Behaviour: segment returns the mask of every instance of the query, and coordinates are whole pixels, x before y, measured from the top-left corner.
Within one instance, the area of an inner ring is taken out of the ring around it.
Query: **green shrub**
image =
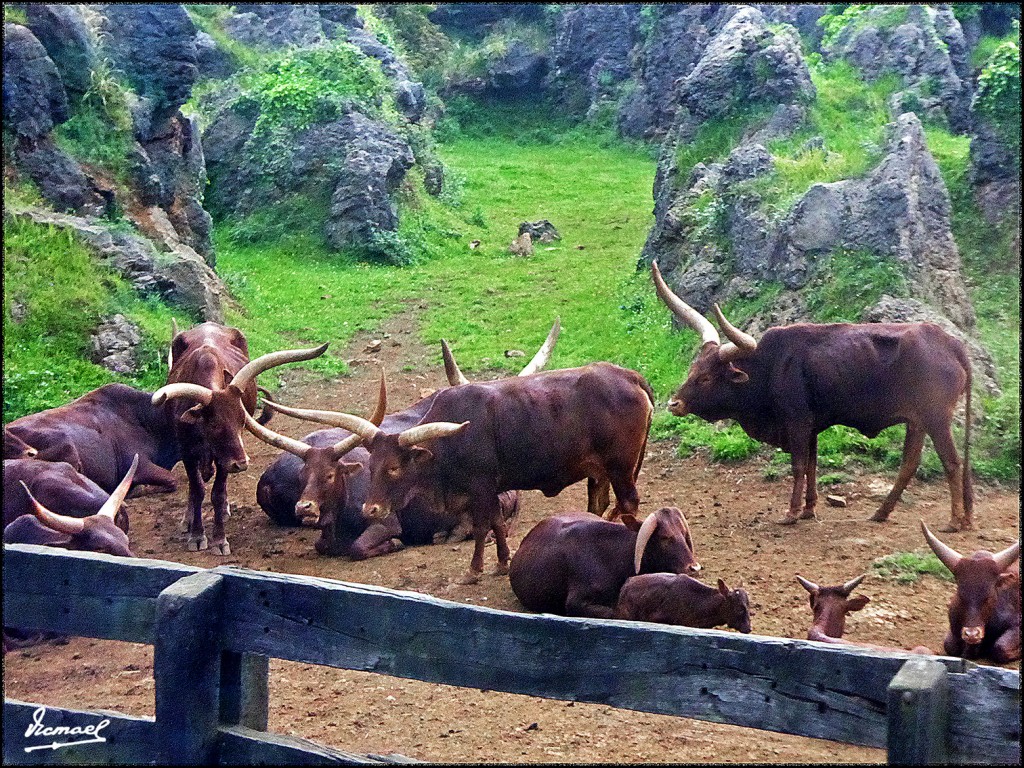
[[[1018,165],[1020,161],[1021,103],[1020,51],[1017,39],[1008,39],[998,45],[986,62],[979,75],[977,83],[976,111],[990,119],[1003,137],[1015,149]],[[1014,21],[1015,36],[1019,38],[1019,21]]]
[[[872,571],[881,578],[901,584],[909,584],[917,582],[922,575],[931,575],[947,582],[955,582],[952,574],[931,551],[926,553],[918,552],[899,552],[875,559],[871,565]]]

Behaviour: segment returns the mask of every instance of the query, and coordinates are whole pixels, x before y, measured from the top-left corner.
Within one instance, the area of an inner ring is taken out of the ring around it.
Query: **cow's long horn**
[[[378,402],[374,411],[370,416],[368,420],[374,425],[379,427],[387,411],[387,392],[385,370],[382,365],[380,383],[378,395]]]
[[[42,524],[51,529],[58,532],[73,535],[80,534],[85,528],[84,519],[71,517],[53,513],[41,504],[32,494],[23,481],[19,481],[33,505],[33,514]]]
[[[940,541],[930,531],[921,519],[920,524],[926,540],[930,547],[939,559],[950,571],[954,570],[963,557],[957,551]]]
[[[171,322],[172,333],[169,348],[167,361],[169,369],[173,368],[173,342],[179,331],[176,323],[176,319],[172,317]]]
[[[243,408],[246,428],[255,436],[264,442],[293,454],[304,460],[311,447],[310,445],[275,432],[260,423],[255,419]]]
[[[328,347],[328,343],[324,343],[318,347],[309,349],[301,349],[283,350],[266,354],[248,363],[235,374],[230,384],[242,390],[261,373],[271,368],[287,363],[309,360],[322,355]]]
[[[741,331],[730,323],[725,317],[717,303],[714,303],[713,310],[717,320],[723,332],[730,342],[720,346],[719,357],[724,363],[732,360],[747,356],[757,348],[757,341],[752,336]]]
[[[560,318],[557,318],[551,329],[544,343],[529,363],[523,369],[518,375],[525,376],[535,373],[543,368],[547,363],[556,344],[560,334]]]
[[[359,445],[364,440],[359,434],[354,434],[336,443],[332,446],[332,450],[335,460],[340,459]]]
[[[662,300],[677,318],[701,335],[702,345],[710,342],[721,344],[718,332],[710,322],[698,312],[680,299],[665,283],[656,262],[652,261],[651,270],[657,293]]]
[[[1001,572],[1006,570],[1019,558],[1020,552],[1020,542],[1019,540],[1012,545],[993,556]]]
[[[184,382],[179,382],[166,385],[155,392],[151,399],[153,406],[159,406],[168,400],[183,397],[192,399],[204,405],[208,405],[212,401],[213,395],[212,390],[196,384]]]
[[[809,593],[813,594],[817,594],[820,589],[818,585],[804,578],[797,574],[796,578],[799,582]]]
[[[634,554],[634,569],[636,574],[640,573],[641,564],[646,547],[658,524],[656,513],[652,513],[645,519],[638,532]]]
[[[847,582],[842,586],[841,590],[845,598],[848,597],[852,592],[863,580],[867,574],[863,574]]]
[[[370,421],[354,415],[341,412],[301,409],[288,407],[271,401],[266,401],[265,406],[273,411],[277,411],[293,417],[305,420],[343,428],[361,436],[366,440],[372,440],[380,430]]]
[[[101,507],[96,514],[108,517],[113,520],[124,501],[129,491],[139,463],[139,455],[136,453],[130,468],[122,480]]]
[[[459,368],[445,339],[441,339],[442,353],[446,375],[450,385],[453,386],[468,384],[469,380],[465,377]]]
[[[450,422],[433,422],[412,427],[400,433],[398,437],[398,442],[401,447],[411,447],[427,440],[449,436],[457,433],[469,425],[469,421],[457,424]]]

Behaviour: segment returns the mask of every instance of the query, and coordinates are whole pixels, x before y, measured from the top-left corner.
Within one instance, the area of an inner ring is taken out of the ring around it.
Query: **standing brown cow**
[[[248,457],[242,444],[241,433],[244,427],[244,410],[252,415],[258,397],[255,381],[258,374],[278,365],[315,358],[327,350],[327,343],[314,349],[286,350],[267,354],[250,362],[246,338],[238,329],[208,322],[174,335],[170,348],[168,383],[152,395],[153,406],[165,405],[176,435],[189,483],[188,507],[182,522],[188,529],[187,551],[200,551],[208,547],[202,520],[201,508],[205,493],[205,484],[217,469],[210,497],[214,508],[213,548],[221,555],[231,554],[224,531],[224,523],[229,515],[226,490],[227,474],[246,470]]]
[[[791,453],[793,485],[788,514],[779,523],[788,524],[815,516],[817,435],[832,425],[847,425],[872,438],[888,426],[907,424],[902,464],[892,490],[871,519],[885,522],[919,465],[925,436],[930,436],[944,467],[953,500],[948,531],[972,528],[973,497],[968,456],[971,403],[971,367],[964,344],[932,323],[796,324],[768,329],[759,341],[733,327],[715,304],[716,319],[730,342],[723,345],[713,324],[668,289],[655,262],[650,266],[657,292],[676,317],[701,335],[702,345],[684,383],[667,405],[676,417],[692,413],[707,421],[734,419],[750,437]],[[964,461],[960,460],[950,431],[955,408],[962,395],[966,400]]]

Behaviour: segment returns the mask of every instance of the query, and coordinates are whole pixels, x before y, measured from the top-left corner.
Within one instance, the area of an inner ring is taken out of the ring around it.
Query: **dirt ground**
[[[884,751],[672,717],[401,680],[378,675],[271,660],[269,729],[361,753],[395,752],[432,762],[677,762],[842,763],[885,762]],[[811,618],[807,595],[794,578],[796,572],[820,584],[837,584],[869,571],[872,559],[896,551],[923,550],[918,518],[935,530],[949,519],[949,499],[944,483],[912,483],[887,525],[866,521],[895,478],[887,475],[856,474],[854,480],[829,491],[847,497],[847,508],[820,507],[818,519],[786,528],[774,524],[785,509],[790,478],[766,482],[758,460],[736,465],[710,464],[706,457],[677,458],[672,443],[650,443],[640,481],[641,515],[670,504],[681,507],[690,523],[705,582],[723,578],[733,588],[741,580],[750,594],[754,634],[804,638]],[[473,544],[422,546],[362,562],[320,557],[312,550],[317,530],[275,528],[254,501],[257,481],[278,451],[246,435],[251,468],[229,481],[229,496],[235,508],[228,525],[231,556],[186,552],[177,524],[185,503],[186,483],[181,464],[176,470],[182,485],[176,494],[130,499],[131,539],[135,554],[207,567],[225,564],[381,585],[507,610],[522,611],[505,577],[487,574],[476,586],[452,583],[467,567]],[[4,666],[4,696],[54,705],[109,709],[135,715],[152,715],[154,704],[152,648],[144,645],[73,638],[65,644],[47,644],[7,654]],[[277,398],[283,403],[366,414],[375,403],[379,360],[388,372],[390,411],[406,407],[432,388],[447,385],[436,352],[418,343],[414,316],[406,315],[356,339],[346,352],[353,375],[324,383],[300,372],[285,373]],[[951,585],[929,576],[911,585],[893,584],[870,573],[857,591],[872,601],[846,623],[848,639],[904,647],[920,644],[941,650]],[[974,532],[942,535],[945,541],[961,552],[1002,549],[1019,537],[1019,490],[978,486]],[[525,492],[521,516],[510,538],[512,550],[537,521],[558,511],[586,510],[585,482],[549,499],[534,491]],[[313,430],[314,426],[278,415],[269,426],[297,438]],[[485,570],[494,564],[494,548],[488,547]]]

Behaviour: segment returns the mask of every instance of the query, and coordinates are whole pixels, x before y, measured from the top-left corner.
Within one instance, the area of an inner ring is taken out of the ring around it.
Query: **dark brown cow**
[[[970,659],[985,658],[1001,664],[1019,660],[1021,656],[1021,597],[1019,572],[1011,569],[1020,556],[1020,540],[996,554],[981,549],[966,557],[937,539],[921,520],[921,527],[927,542],[940,561],[951,571],[956,579],[956,591],[948,605],[949,631],[944,640],[944,650],[947,655]]]
[[[613,618],[700,628],[711,628],[724,625],[744,633],[751,633],[748,594],[742,589],[730,590],[722,579],[718,579],[716,589],[684,574],[650,573],[629,577],[621,589]]]
[[[5,527],[22,515],[32,515],[34,507],[32,500],[22,489],[23,484],[32,494],[46,508],[59,510],[63,515],[78,518],[96,515],[111,495],[65,462],[53,462],[30,459],[4,460],[3,477],[3,518]],[[127,533],[127,516],[119,510],[118,525]]]
[[[892,490],[871,519],[880,522],[886,520],[917,469],[926,435],[931,438],[946,472],[952,498],[952,510],[948,530],[972,528],[973,496],[968,459],[971,404],[971,369],[965,346],[933,323],[797,324],[768,329],[759,341],[733,327],[714,305],[717,321],[730,342],[723,346],[713,325],[673,293],[664,282],[656,264],[652,262],[652,274],[658,294],[678,319],[700,333],[703,344],[686,380],[667,407],[677,417],[691,413],[708,421],[735,419],[749,436],[791,453],[794,482],[787,516],[779,522],[787,524],[815,516],[817,435],[832,425],[846,425],[872,437],[893,424],[907,424],[902,465]],[[966,396],[965,460],[960,461],[950,427],[959,397]]]
[[[596,363],[584,367],[452,387],[432,393],[430,406],[418,424],[397,434],[388,434],[364,419],[343,413],[289,409],[285,413],[347,429],[362,436],[369,455],[370,486],[364,508],[369,515],[382,520],[414,496],[435,490],[468,495],[473,517],[475,547],[470,569],[462,581],[473,582],[482,571],[485,539],[490,529],[494,532],[500,572],[506,572],[509,553],[499,497],[501,491],[536,489],[551,497],[577,481],[588,478],[588,511],[600,515],[608,505],[607,483],[616,491],[616,505],[611,516],[638,511],[636,482],[644,456],[653,407],[653,392],[640,374],[608,363]]]
[[[286,363],[308,360],[323,354],[328,344],[305,350],[286,350],[267,354],[250,362],[246,338],[238,329],[208,322],[174,335],[170,347],[168,384],[152,395],[153,406],[164,405],[178,442],[189,483],[188,507],[182,522],[188,531],[186,547],[189,551],[205,550],[208,545],[203,526],[201,510],[206,483],[216,470],[211,496],[214,509],[213,549],[221,555],[231,554],[225,534],[224,523],[229,514],[226,488],[227,474],[245,470],[249,462],[240,436],[244,426],[244,412],[253,413],[257,399],[256,376],[265,370]]]
[[[134,482],[133,495],[138,495],[139,486],[155,486],[156,490],[171,492],[177,489],[177,481],[170,470],[180,459],[177,443],[164,409],[152,406],[152,394],[119,383],[112,383],[100,387],[67,404],[23,417],[10,423],[6,431],[37,449],[37,459],[53,462],[65,462],[109,493],[118,485],[135,455],[139,454],[139,466]]]
[[[27,443],[12,432],[6,427],[4,427],[4,459],[19,459],[36,457],[38,453],[37,449]]]
[[[630,576],[652,572],[695,573],[699,571],[687,522],[679,509],[672,507],[661,509],[649,515],[642,525],[630,514],[623,514],[620,522],[606,521],[588,513],[565,513],[542,520],[523,539],[509,566],[509,578],[512,589],[518,599],[529,610],[563,615],[612,618],[620,590]]]

